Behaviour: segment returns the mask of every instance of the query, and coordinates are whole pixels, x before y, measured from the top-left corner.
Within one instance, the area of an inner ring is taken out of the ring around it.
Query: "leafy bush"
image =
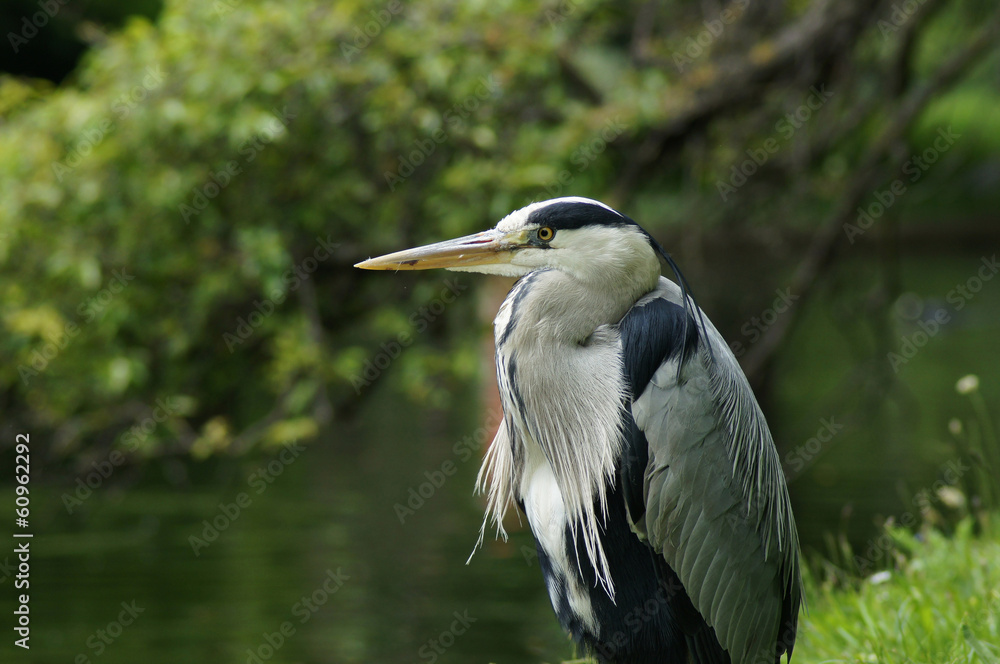
[[[9,423],[49,432],[57,454],[97,444],[107,448],[131,430],[129,448],[151,453],[171,448],[205,454],[314,435],[323,424],[351,410],[387,370],[397,386],[429,404],[445,405],[452,381],[476,374],[479,320],[470,297],[427,315],[445,286],[444,275],[364,275],[350,266],[368,255],[481,229],[529,201],[572,193],[625,204],[650,228],[685,229],[685,238],[781,219],[790,232],[822,232],[815,212],[835,208],[874,134],[886,123],[879,78],[900,65],[889,38],[878,35],[870,2],[726,15],[724,34],[695,49],[687,42],[709,29],[700,13],[686,6],[573,2],[545,5],[516,0],[493,3],[215,1],[167,1],[156,25],[138,18],[97,42],[69,83],[57,88],[10,78],[0,80],[0,392]],[[773,118],[801,106],[810,81],[819,83],[834,60],[842,92],[820,108],[823,120],[803,131],[748,184],[739,202],[721,202],[717,189],[746,151],[774,134]],[[907,80],[921,82],[948,53],[950,41],[935,31]],[[963,38],[981,21],[982,7],[960,4],[946,24]],[[997,97],[982,75],[959,107],[991,110]],[[934,126],[916,129],[919,140],[933,140]],[[988,112],[964,112],[970,127]],[[781,270],[799,259],[793,248]],[[970,139],[962,150],[986,144]]]

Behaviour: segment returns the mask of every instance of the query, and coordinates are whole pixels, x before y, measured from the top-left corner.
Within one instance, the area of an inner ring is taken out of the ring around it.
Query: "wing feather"
[[[704,617],[735,664],[755,664],[776,661],[784,651],[791,652],[801,594],[798,561],[798,541],[783,474],[770,433],[746,379],[721,336],[709,322],[700,334],[683,306],[678,287],[663,278],[659,288],[635,305],[619,326],[626,372],[633,397],[631,411],[638,429],[645,435],[648,459],[643,479],[644,509],[629,509],[633,529],[674,569],[697,611]],[[650,349],[654,349],[655,370],[651,370]]]

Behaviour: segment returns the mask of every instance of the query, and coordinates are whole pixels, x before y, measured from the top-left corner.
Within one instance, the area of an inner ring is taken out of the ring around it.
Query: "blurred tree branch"
[[[770,83],[797,74],[798,68],[790,65],[807,61],[821,64],[850,51],[848,47],[865,27],[865,18],[871,16],[877,5],[863,0],[852,2],[837,2],[833,0],[817,0],[797,22],[738,57],[725,56],[695,69],[678,83],[679,90],[670,89],[669,96],[679,95],[686,100],[665,124],[652,129],[632,153],[632,157],[620,175],[613,191],[615,200],[625,200],[643,173],[657,164],[672,144],[698,129],[719,115],[733,112],[743,105],[760,97]],[[674,67],[674,63],[660,62],[661,68]]]
[[[791,282],[791,290],[800,296],[799,306],[788,315],[780,318],[764,334],[760,340],[745,357],[743,366],[754,383],[766,382],[767,373],[781,345],[793,328],[802,309],[802,304],[812,293],[824,271],[828,268],[843,240],[843,226],[852,219],[864,198],[871,193],[873,187],[884,180],[885,175],[880,167],[894,145],[901,140],[914,121],[934,97],[956,83],[972,66],[997,45],[997,40],[1000,35],[1000,7],[967,45],[936,70],[930,79],[903,97],[860,164],[840,203],[813,238],[805,257],[796,270]]]

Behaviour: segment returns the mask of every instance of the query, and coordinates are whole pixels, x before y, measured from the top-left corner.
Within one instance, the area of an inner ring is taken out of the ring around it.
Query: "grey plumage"
[[[780,634],[785,597],[793,603],[786,611],[797,615],[801,586],[797,552],[798,540],[784,478],[768,427],[737,361],[714,326],[707,324],[707,335],[714,351],[714,360],[703,350],[683,366],[679,381],[674,361],[663,364],[631,408],[637,424],[645,433],[651,453],[644,484],[647,495],[645,515],[634,524],[636,532],[661,554],[678,574],[692,600],[736,662],[769,662],[774,658],[775,643],[784,638],[790,651],[795,634]],[[658,289],[646,298],[661,297],[680,304],[680,289],[663,278]]]
[[[768,428],[745,377],[722,337],[680,287],[660,275],[659,245],[634,222],[595,200],[568,198],[534,204],[508,215],[493,231],[367,261],[360,266],[374,269],[439,267],[520,276],[496,317],[497,376],[505,419],[486,455],[476,486],[488,495],[480,543],[490,523],[502,537],[505,512],[513,501],[522,508],[534,535],[552,603],[563,626],[606,662],[656,662],[678,657],[697,662],[769,663],[793,648],[801,592],[796,531],[784,478]],[[628,625],[630,608],[671,583],[680,589],[668,593],[663,614],[634,629]]]

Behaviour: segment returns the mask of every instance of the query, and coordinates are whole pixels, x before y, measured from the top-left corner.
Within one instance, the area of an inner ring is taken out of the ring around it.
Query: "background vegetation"
[[[897,560],[893,570],[870,575],[865,582],[810,584],[811,607],[803,622],[802,642],[797,645],[807,661],[948,662],[996,662],[1000,656],[1000,592],[1000,579],[996,578],[994,561],[1000,553],[994,532],[987,538],[973,538],[971,520],[962,523],[954,537],[946,538],[935,529],[926,529],[916,535],[904,529],[890,529],[886,538],[892,541]]]
[[[1000,280],[995,280],[1000,198],[1000,11],[983,0],[756,2],[470,2],[171,0],[157,3],[6,4],[0,95],[0,404],[5,455],[17,431],[31,431],[41,465],[34,476],[55,491],[53,524],[84,529],[97,508],[72,490],[111,459],[131,474],[98,481],[98,495],[153,480],[177,488],[218,481],[217,470],[297,442],[332,444],[338,462],[356,470],[393,520],[391,503],[456,454],[440,420],[462,410],[467,432],[487,421],[491,397],[467,400],[469,390],[493,380],[484,340],[504,282],[436,274],[371,275],[350,267],[366,256],[479,230],[530,201],[571,194],[599,198],[637,219],[672,251],[749,374],[776,434],[807,548],[832,555],[841,539],[864,549],[881,517],[911,513],[949,532],[963,516],[996,505],[999,454],[991,416],[1000,392]],[[426,427],[431,441],[423,451],[375,441],[369,456],[343,445],[360,418],[384,418],[396,424],[390,437]],[[931,651],[871,651],[877,661],[937,661]],[[450,501],[475,511],[467,481]],[[883,557],[854,572],[866,575],[892,562]],[[451,537],[442,521],[425,538]],[[871,586],[880,599],[891,586]]]

